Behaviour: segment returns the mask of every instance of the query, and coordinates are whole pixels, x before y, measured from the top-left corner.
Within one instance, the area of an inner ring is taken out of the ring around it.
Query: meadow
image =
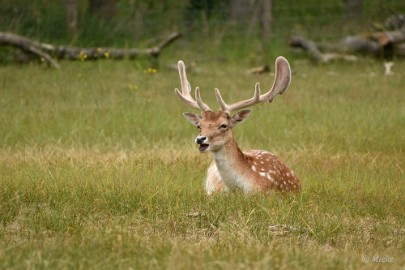
[[[278,155],[301,177],[303,188],[301,193],[289,196],[278,194],[258,194],[247,196],[237,192],[206,197],[203,187],[204,177],[212,156],[200,154],[193,142],[198,131],[182,117],[182,112],[190,110],[174,96],[174,88],[179,87],[178,72],[165,64],[175,64],[180,56],[163,57],[161,67],[156,71],[129,61],[116,61],[73,63],[64,61],[60,70],[45,69],[39,65],[0,66],[0,269],[405,269],[405,62],[396,61],[393,76],[383,76],[383,62],[365,58],[356,63],[340,63],[316,66],[304,59],[289,57],[293,71],[292,83],[285,94],[276,98],[272,104],[256,105],[248,120],[233,130],[241,149],[267,149]],[[269,89],[273,81],[273,75],[248,75],[245,71],[249,66],[245,60],[214,61],[183,56],[186,65],[195,60],[200,72],[188,72],[192,87],[199,86],[204,100],[215,108],[214,87],[219,88],[225,99],[230,102],[252,96],[255,82],[260,81],[262,89]]]

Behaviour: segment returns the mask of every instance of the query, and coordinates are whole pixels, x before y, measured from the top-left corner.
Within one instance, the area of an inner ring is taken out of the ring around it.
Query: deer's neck
[[[244,170],[243,166],[245,163],[245,156],[238,146],[235,140],[233,139],[217,151],[213,152],[214,159],[220,175],[222,179],[228,187],[233,188],[240,188],[246,192],[250,191],[249,181],[245,181]]]
[[[233,163],[239,160],[244,158],[244,155],[237,144],[236,140],[233,137],[232,140],[231,140],[220,149],[214,152],[213,153],[215,161],[215,162],[222,164],[223,162],[225,166],[226,163]]]

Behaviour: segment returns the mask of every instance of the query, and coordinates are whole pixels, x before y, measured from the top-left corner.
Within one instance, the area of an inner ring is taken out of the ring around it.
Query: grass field
[[[405,63],[397,62],[392,76],[383,76],[383,63],[372,60],[363,60],[357,63],[314,66],[305,61],[292,58],[293,80],[288,92],[269,105],[258,105],[245,123],[234,130],[241,149],[267,149],[276,153],[302,178],[303,191],[296,196],[225,194],[207,197],[203,189],[203,181],[211,156],[199,154],[193,142],[198,131],[184,119],[181,113],[190,110],[175,97],[173,89],[180,86],[177,72],[163,66],[155,73],[148,72],[130,62],[62,63],[62,70],[48,70],[35,66],[0,66],[0,269],[405,269]],[[218,87],[229,102],[252,96],[255,81],[260,81],[262,89],[270,88],[274,77],[245,75],[246,63],[197,61],[202,73],[188,73],[192,86],[199,86],[207,103],[214,105],[214,88]],[[164,59],[174,63],[176,59]]]

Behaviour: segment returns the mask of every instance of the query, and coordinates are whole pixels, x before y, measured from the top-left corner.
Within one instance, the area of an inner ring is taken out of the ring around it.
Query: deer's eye
[[[200,125],[197,125],[197,129],[200,130],[201,130],[201,129]]]
[[[223,124],[218,128],[222,129],[226,129],[227,128],[227,124]]]

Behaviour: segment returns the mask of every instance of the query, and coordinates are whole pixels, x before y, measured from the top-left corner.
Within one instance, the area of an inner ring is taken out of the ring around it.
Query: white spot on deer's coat
[[[256,166],[253,165],[252,168],[253,171],[256,172]]]

